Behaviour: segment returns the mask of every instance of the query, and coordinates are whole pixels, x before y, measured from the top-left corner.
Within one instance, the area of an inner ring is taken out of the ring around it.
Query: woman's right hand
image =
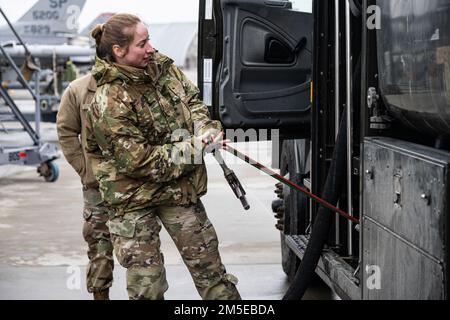
[[[209,131],[198,137],[198,138],[202,143],[202,149],[207,151],[205,152],[212,152],[223,147],[226,144],[230,142],[230,140],[228,139],[223,140],[224,133],[223,131],[217,132],[217,130],[213,130],[215,131]]]

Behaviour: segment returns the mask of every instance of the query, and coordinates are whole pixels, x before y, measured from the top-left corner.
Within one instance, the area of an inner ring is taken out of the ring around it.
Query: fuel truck
[[[198,82],[202,97],[214,118],[220,120],[226,129],[278,129],[280,145],[272,166],[278,167],[281,176],[303,189],[318,197],[318,201],[286,184],[277,183],[272,207],[281,236],[282,266],[291,284],[284,299],[300,299],[310,283],[320,278],[342,299],[448,299],[449,272],[450,130],[450,0],[312,0],[312,14],[294,10],[291,2],[280,0],[200,0],[199,21]]]

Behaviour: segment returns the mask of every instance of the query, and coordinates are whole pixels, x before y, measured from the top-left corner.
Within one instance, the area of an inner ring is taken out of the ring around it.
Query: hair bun
[[[103,24],[97,24],[91,31],[91,37],[94,38],[98,46],[99,42],[100,44],[101,38],[102,37],[105,27],[105,25]]]

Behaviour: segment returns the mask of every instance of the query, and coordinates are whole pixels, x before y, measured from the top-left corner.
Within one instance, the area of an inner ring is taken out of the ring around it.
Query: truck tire
[[[284,229],[280,237],[281,242],[282,264],[283,270],[286,274],[289,280],[293,279],[300,264],[300,260],[295,254],[287,245],[285,239],[285,235],[297,235],[304,234],[307,226],[309,212],[308,199],[303,193],[290,189],[285,189],[289,187],[283,186],[284,190]],[[303,179],[309,172],[307,161],[309,152],[309,141],[303,140],[297,140],[298,151],[298,157],[296,162],[295,149],[295,144],[294,140],[285,140],[282,145],[282,152],[280,162],[280,171],[281,175],[285,176],[289,173],[289,180],[303,187]]]

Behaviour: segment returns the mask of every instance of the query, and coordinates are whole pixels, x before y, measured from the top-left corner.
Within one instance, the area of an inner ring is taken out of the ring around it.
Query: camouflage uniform
[[[103,198],[115,211],[108,223],[118,261],[127,269],[127,287],[130,299],[162,299],[167,287],[163,257],[160,251],[159,232],[163,223],[176,244],[194,280],[196,286],[203,299],[241,299],[235,285],[237,279],[226,272],[219,255],[217,235],[207,217],[199,198],[207,192],[207,179],[205,165],[192,162],[174,161],[176,154],[195,154],[193,140],[172,135],[179,129],[184,129],[190,134],[199,136],[211,130],[222,130],[219,122],[210,120],[207,108],[198,98],[198,90],[173,63],[171,59],[157,52],[145,70],[109,63],[98,58],[92,71],[98,86],[94,100],[88,111],[88,152],[99,161],[94,170]]]
[[[92,76],[89,74],[74,81],[68,86],[63,95],[57,117],[57,125],[59,141],[63,152],[67,160],[80,176],[83,187],[84,207],[83,212],[84,221],[83,230],[83,236],[88,245],[88,255],[89,261],[86,273],[87,292],[96,293],[104,292],[112,285],[114,264],[112,254],[113,248],[106,223],[109,217],[108,210],[102,200],[98,185],[91,168],[93,159],[85,153],[86,137],[86,116],[85,112],[86,106],[90,103],[94,96],[96,88],[96,83]]]
[[[64,82],[69,82],[73,81],[79,77],[79,72],[77,68],[71,60],[68,60],[66,63],[66,67],[63,73],[62,80]]]
[[[98,189],[88,188],[83,188],[84,207],[83,212],[83,217],[85,221],[83,227],[83,237],[88,245],[88,255],[89,261],[86,272],[86,283],[88,291],[92,293],[104,291],[112,286],[114,262],[113,259],[113,247],[109,230],[107,226],[107,222],[109,218],[109,210],[104,204]]]

